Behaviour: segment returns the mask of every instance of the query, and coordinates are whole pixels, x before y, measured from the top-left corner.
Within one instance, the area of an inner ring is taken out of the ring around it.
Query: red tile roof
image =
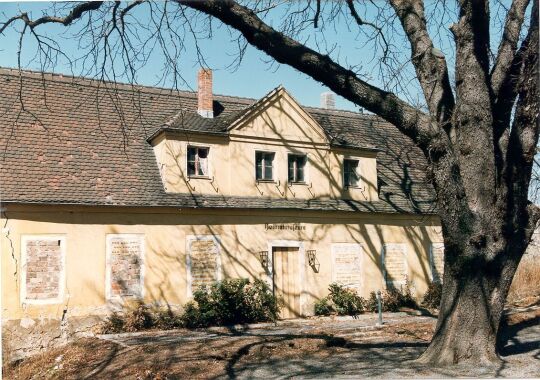
[[[268,208],[333,210],[399,212],[433,212],[433,190],[424,180],[425,161],[419,150],[393,126],[375,117],[346,111],[335,111],[304,107],[330,134],[347,145],[376,147],[382,150],[378,157],[379,180],[381,184],[381,202],[358,202],[342,200],[290,200],[249,197],[193,196],[189,194],[168,194],[164,192],[153,150],[147,139],[182,110],[192,118],[187,121],[188,128],[204,132],[221,127],[256,100],[227,96],[214,96],[217,118],[205,121],[194,114],[197,106],[196,93],[91,80],[86,78],[72,77],[24,71],[20,77],[17,70],[0,69],[0,173],[1,177],[0,196],[3,202],[139,206],[157,206],[235,208]]]

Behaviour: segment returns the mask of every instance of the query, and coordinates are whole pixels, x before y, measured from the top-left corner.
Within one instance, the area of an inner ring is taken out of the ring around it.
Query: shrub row
[[[315,315],[324,316],[335,314],[340,315],[356,315],[367,311],[374,312],[378,312],[378,305],[376,293],[372,292],[367,300],[358,295],[354,289],[347,288],[336,283],[332,283],[329,287],[329,295],[316,302],[314,306]],[[389,288],[381,292],[381,301],[382,311],[387,312],[397,312],[401,307],[415,308],[419,308],[411,293],[409,285],[405,284],[402,288]],[[434,283],[429,285],[428,290],[424,298],[422,305],[430,308],[437,308],[440,302],[440,298],[442,291],[442,285]]]
[[[315,303],[315,315],[329,315],[333,314],[344,315],[356,315],[365,312],[366,308],[366,300],[358,295],[355,290],[345,287],[336,283],[332,283],[329,287],[329,295],[321,299]]]
[[[279,303],[266,283],[261,280],[256,280],[252,283],[246,279],[228,279],[223,281],[215,283],[209,287],[203,287],[194,292],[193,300],[186,304],[182,313],[178,314],[169,309],[153,308],[140,304],[121,313],[116,312],[111,314],[101,326],[101,333],[131,332],[155,328],[160,329],[192,328],[274,321],[279,317]],[[367,311],[374,312],[378,311],[376,292],[372,292],[367,300],[358,295],[354,289],[348,288],[333,282],[329,287],[329,295],[316,302],[315,307],[315,315],[321,316],[334,315],[357,315]],[[381,293],[382,311],[389,312],[397,311],[402,307],[417,308],[418,306],[412,296],[408,284],[399,289],[389,288]],[[443,286],[439,283],[431,283],[422,301],[424,307],[434,309],[439,307]]]
[[[178,314],[169,309],[152,308],[139,304],[121,313],[116,312],[107,317],[101,327],[101,333],[131,332],[156,328],[158,329],[193,328],[201,327],[275,321],[279,313],[279,306],[276,298],[266,283],[260,280],[256,280],[252,283],[246,279],[228,279],[215,283],[209,287],[204,287],[194,292],[194,300],[187,303],[182,313]]]
[[[246,279],[231,279],[215,283],[209,288],[203,288],[196,291],[193,296],[194,300],[187,303],[182,318],[185,327],[191,328],[215,325],[228,325],[272,321],[277,319],[279,312],[279,306],[276,298],[266,283],[258,279],[252,284]]]

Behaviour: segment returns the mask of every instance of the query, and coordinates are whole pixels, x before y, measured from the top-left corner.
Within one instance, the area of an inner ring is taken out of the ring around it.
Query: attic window
[[[305,168],[307,160],[307,155],[302,155],[290,154],[288,157],[288,178],[289,182],[298,183],[305,183]]]
[[[359,183],[359,177],[358,172],[359,160],[345,159],[343,167],[344,179],[344,186],[348,188],[349,187],[358,187]]]
[[[209,147],[199,147],[189,146],[187,152],[187,172],[188,176],[209,176],[208,161]]]
[[[256,151],[256,180],[265,181],[273,181],[273,164],[275,153],[271,152],[264,152]]]

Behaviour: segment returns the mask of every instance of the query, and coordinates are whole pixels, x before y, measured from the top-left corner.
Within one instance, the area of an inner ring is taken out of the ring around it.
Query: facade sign
[[[271,230],[282,230],[301,231],[305,231],[306,227],[303,225],[299,223],[271,223],[269,224],[265,224],[265,229],[266,231]]]
[[[361,244],[347,243],[336,243],[332,245],[332,281],[347,287],[354,288],[359,291],[362,285],[362,254],[363,250]]]

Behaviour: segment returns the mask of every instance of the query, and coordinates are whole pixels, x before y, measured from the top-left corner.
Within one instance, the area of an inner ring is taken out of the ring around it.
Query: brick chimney
[[[201,68],[198,72],[198,114],[206,118],[213,118],[213,104],[212,81],[212,69],[207,69]]]
[[[321,93],[320,102],[321,100],[321,108],[328,109],[335,109],[335,94],[331,92],[323,92],[325,93]]]

